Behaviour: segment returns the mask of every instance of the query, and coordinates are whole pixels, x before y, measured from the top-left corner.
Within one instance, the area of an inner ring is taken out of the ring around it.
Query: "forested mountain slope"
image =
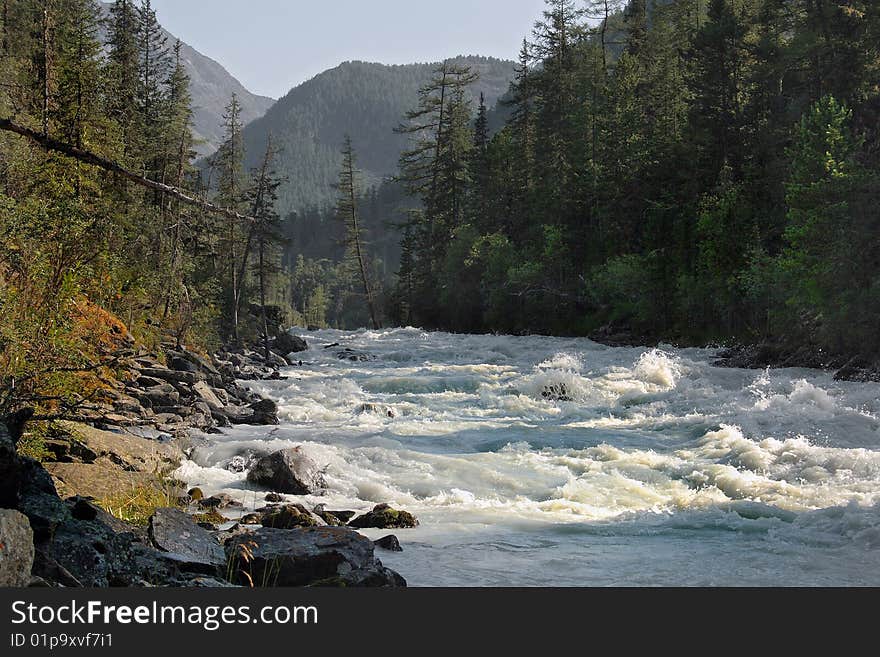
[[[406,136],[394,133],[405,113],[417,102],[419,88],[428,82],[437,64],[388,65],[360,62],[346,62],[297,87],[270,109],[265,116],[247,126],[244,133],[248,167],[255,166],[266,146],[267,136],[271,134],[279,150],[278,170],[289,179],[279,190],[279,209],[283,214],[313,206],[327,206],[336,197],[332,187],[337,177],[341,160],[340,150],[345,133],[349,134],[358,153],[365,184],[369,187],[395,172],[400,154],[407,144]],[[513,76],[514,62],[482,57],[461,57],[454,60],[472,67],[481,76],[469,91],[475,99],[482,93],[491,108],[506,91]]]

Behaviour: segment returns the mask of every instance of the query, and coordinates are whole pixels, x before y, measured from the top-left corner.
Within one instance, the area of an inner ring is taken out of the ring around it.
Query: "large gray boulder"
[[[191,517],[177,509],[158,509],[150,520],[149,535],[153,544],[186,570],[203,570],[208,573],[216,572],[224,566],[226,559],[223,549],[215,539],[204,529],[196,524]]]
[[[374,545],[368,538],[349,529],[337,527],[318,527],[316,528],[282,529],[263,528],[253,533],[238,536],[226,543],[227,554],[239,583],[247,583],[259,587],[327,586],[394,587],[406,586],[405,580],[397,573],[383,566],[374,554]]]
[[[0,588],[8,587],[19,588],[27,586],[30,580],[35,556],[33,534],[28,518],[18,511],[7,509],[0,509]]]
[[[301,447],[296,447],[275,452],[260,459],[248,473],[247,479],[250,483],[270,489],[274,492],[296,495],[304,495],[318,493],[324,486],[323,472],[315,462],[305,454]]]

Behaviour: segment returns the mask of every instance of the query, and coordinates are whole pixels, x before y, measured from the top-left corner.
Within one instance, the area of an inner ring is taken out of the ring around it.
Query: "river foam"
[[[608,348],[583,339],[454,335],[409,329],[311,333],[302,366],[285,370],[287,380],[250,384],[279,402],[280,427],[235,427],[197,450],[177,475],[212,492],[226,491],[250,507],[261,505],[263,494],[247,485],[244,474],[224,470],[232,456],[299,445],[326,470],[327,491],[305,502],[362,511],[381,501],[403,507],[421,517],[420,528],[397,532],[406,552],[381,557],[415,585],[741,585],[879,584],[880,573],[880,385],[835,382],[825,373],[807,370],[746,371],[714,368],[710,350]],[[332,343],[376,355],[375,361],[353,363],[336,359]]]

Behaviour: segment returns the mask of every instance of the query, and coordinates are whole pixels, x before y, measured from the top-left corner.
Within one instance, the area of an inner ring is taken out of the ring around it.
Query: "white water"
[[[261,506],[264,493],[251,490],[244,477],[221,469],[231,456],[249,447],[269,451],[299,444],[327,470],[328,491],[305,499],[306,504],[326,503],[328,509],[366,510],[383,501],[417,514],[422,524],[415,530],[394,530],[406,550],[398,555],[380,551],[379,557],[415,586],[752,585],[880,585],[880,385],[834,382],[828,374],[810,370],[744,371],[711,367],[714,351],[698,350],[607,348],[584,339],[465,336],[400,329],[349,333],[328,330],[306,335],[311,349],[302,355],[304,366],[286,369],[287,381],[252,383],[255,389],[279,402],[281,427],[239,427],[225,431],[183,465],[178,476],[211,492],[226,491],[250,507]],[[324,345],[335,343],[376,354],[375,362],[340,362]],[[571,401],[551,401],[541,395],[547,385],[563,385]],[[393,408],[396,414],[356,412],[367,401]],[[370,530],[372,539],[390,533]]]

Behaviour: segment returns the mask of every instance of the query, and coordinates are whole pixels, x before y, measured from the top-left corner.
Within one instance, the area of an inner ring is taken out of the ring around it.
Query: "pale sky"
[[[218,61],[252,92],[278,98],[300,83],[346,60],[360,60],[394,64],[438,61],[450,56],[472,54],[515,60],[524,37],[530,34],[545,5],[543,0],[152,0],[160,21],[166,29],[204,54]]]

